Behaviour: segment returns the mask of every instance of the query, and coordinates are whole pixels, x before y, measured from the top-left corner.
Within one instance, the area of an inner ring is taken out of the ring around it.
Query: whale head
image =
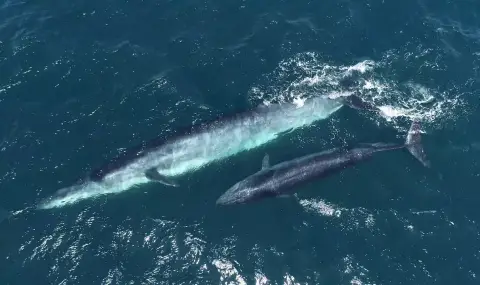
[[[250,190],[248,188],[242,187],[241,182],[240,182],[235,184],[235,185],[231,187],[217,199],[216,204],[219,205],[224,206],[243,203],[247,201],[250,195],[248,194]]]
[[[273,179],[272,179],[276,171],[270,170],[263,170],[252,175],[241,181],[236,183],[217,199],[216,204],[222,206],[232,205],[237,204],[242,204],[258,200],[269,197],[274,197],[279,194],[274,191],[275,187],[275,183]]]

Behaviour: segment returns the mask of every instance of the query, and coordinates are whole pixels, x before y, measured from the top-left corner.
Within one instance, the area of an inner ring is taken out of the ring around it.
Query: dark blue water
[[[14,213],[0,224],[0,284],[467,284],[480,282],[480,200],[479,187],[480,133],[479,129],[480,1],[247,1],[34,1],[6,0],[0,2],[0,206]],[[154,184],[119,194],[83,201],[71,206],[45,211],[21,211],[81,178],[128,147],[197,123],[247,110],[267,101],[296,101],[318,94],[337,95],[354,91],[383,110],[380,115],[344,108],[325,120],[284,135],[269,144],[213,164],[178,179],[180,188],[170,188]],[[274,163],[347,143],[403,140],[411,119],[420,119],[425,132],[423,142],[433,168],[427,170],[404,151],[384,153],[362,165],[302,188],[296,197],[272,199],[239,207],[217,208],[214,201],[233,183],[258,170],[265,152]]]

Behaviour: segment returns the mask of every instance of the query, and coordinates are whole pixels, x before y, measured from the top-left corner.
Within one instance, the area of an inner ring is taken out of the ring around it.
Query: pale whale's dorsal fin
[[[159,173],[157,169],[155,168],[150,168],[145,172],[145,176],[150,180],[154,181],[159,182],[168,186],[178,187],[178,184],[177,184],[173,181],[165,176]]]
[[[270,167],[269,156],[270,155],[266,154],[265,155],[262,161],[262,170],[263,170]]]

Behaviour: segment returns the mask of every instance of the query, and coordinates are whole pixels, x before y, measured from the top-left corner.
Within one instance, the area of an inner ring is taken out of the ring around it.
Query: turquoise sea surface
[[[70,1],[0,0],[0,219],[0,285],[89,284],[404,284],[480,284],[480,107],[480,2],[472,0],[338,1],[248,0]],[[377,114],[343,107],[326,119],[282,135],[267,144],[214,163],[178,178],[179,188],[155,183],[50,210],[29,210],[42,199],[52,196],[58,189],[72,185],[125,150],[155,138],[174,136],[179,129],[248,111],[262,104],[285,102],[301,103],[312,96],[337,96],[355,94],[382,110]],[[217,207],[214,202],[234,183],[259,170],[266,152],[273,164],[334,147],[367,142],[403,142],[412,119],[422,121],[424,148],[433,167],[425,168],[405,151],[384,152],[364,163],[298,189],[295,196],[230,207]]]

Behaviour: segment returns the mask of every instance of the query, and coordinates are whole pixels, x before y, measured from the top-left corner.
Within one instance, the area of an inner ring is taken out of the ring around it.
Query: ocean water
[[[480,2],[471,0],[451,1],[251,1],[37,1],[3,0],[0,7],[0,207],[11,213],[0,224],[0,285],[31,284],[474,284],[480,283],[480,176],[479,83],[480,51]],[[178,189],[154,184],[46,211],[26,211],[40,200],[85,177],[89,172],[128,148],[153,138],[172,135],[176,130],[274,102],[301,102],[319,94],[331,97],[355,93],[378,107],[382,113],[372,114],[343,107],[327,119],[286,134],[261,147],[212,164],[178,179]],[[402,142],[412,119],[422,120],[423,144],[432,165],[428,170],[405,151],[382,153],[371,160],[329,178],[301,188],[294,197],[271,199],[246,205],[218,208],[214,201],[235,182],[260,169],[265,152],[272,164],[336,146],[361,142]]]

